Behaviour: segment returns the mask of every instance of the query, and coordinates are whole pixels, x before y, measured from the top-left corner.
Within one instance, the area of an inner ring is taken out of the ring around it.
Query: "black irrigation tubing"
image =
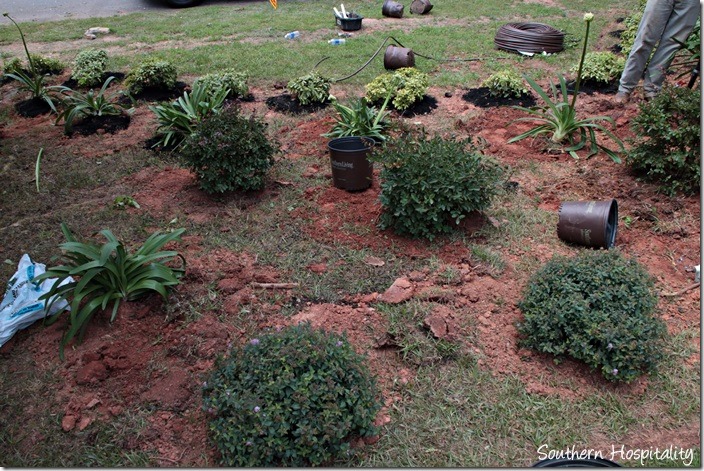
[[[544,53],[556,53],[561,52],[564,48],[564,33],[550,26],[544,24],[527,22],[528,23],[511,23],[501,26],[496,34],[494,42],[497,48],[512,52]]]
[[[346,80],[354,76],[360,72],[370,64],[372,60],[376,57],[389,40],[392,40],[401,47],[405,47],[402,43],[392,36],[387,36],[377,50],[361,67],[351,74],[342,78],[331,80],[336,83]],[[447,62],[457,62],[476,61],[481,60],[480,58],[460,59],[443,59],[435,58],[417,53],[414,50],[414,55],[428,59],[433,60]],[[326,56],[319,61],[313,68],[314,69],[330,56]]]

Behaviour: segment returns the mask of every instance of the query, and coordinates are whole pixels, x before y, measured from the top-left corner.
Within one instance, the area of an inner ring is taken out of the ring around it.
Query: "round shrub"
[[[175,65],[166,60],[148,59],[129,72],[125,79],[125,84],[128,88],[129,92],[133,94],[138,94],[147,89],[158,89],[171,90],[175,87],[177,79],[177,73]]]
[[[618,79],[622,74],[625,64],[625,58],[617,56],[610,52],[590,52],[585,55],[582,71],[582,80],[590,80],[595,82],[608,83]],[[571,70],[574,74],[578,71],[579,65],[575,64]]]
[[[364,357],[356,353],[345,337],[312,328],[309,324],[301,324],[255,338],[242,348],[233,349],[229,357],[219,361],[203,389],[204,409],[212,415],[209,428],[224,466],[234,467],[267,466],[313,466],[329,463],[349,450],[349,440],[354,437],[373,436],[376,432],[373,423],[380,406],[376,385],[364,362]]]
[[[700,108],[701,93],[699,89],[665,86],[655,99],[639,104],[639,114],[631,121],[636,136],[627,155],[627,162],[635,173],[660,184],[662,191],[671,195],[679,191],[686,193],[696,193],[700,188],[701,169],[700,165],[701,147],[700,135],[701,131]]]
[[[266,124],[252,116],[248,118],[241,115],[236,106],[223,108],[221,112],[206,117],[195,127],[195,131],[185,140],[182,156],[199,179],[201,188],[208,193],[221,193],[234,190],[249,191],[263,189],[267,172],[274,162],[273,156],[278,149],[278,145],[269,141],[266,134]]]
[[[644,373],[652,372],[662,356],[662,339],[666,330],[664,324],[655,314],[657,301],[651,276],[635,260],[626,258],[616,250],[606,251],[585,251],[572,258],[556,256],[532,276],[518,305],[526,319],[518,325],[518,331],[523,337],[520,341],[521,346],[556,355],[555,361],[559,362],[561,357],[568,356],[585,363],[594,370],[598,370],[607,380],[629,382]]]
[[[406,67],[389,72],[380,75],[365,86],[366,94],[367,99],[374,103],[384,101],[389,93],[393,95],[392,104],[396,110],[402,111],[407,109],[416,102],[423,99],[429,85],[429,79],[428,75],[413,67]]]
[[[391,228],[398,234],[432,239],[438,234],[449,233],[471,212],[487,208],[499,190],[503,169],[497,162],[481,154],[472,144],[471,140],[458,141],[446,140],[438,136],[426,140],[425,135],[414,136],[408,134],[384,147],[380,152],[374,154],[369,158],[383,165],[380,173],[381,187],[379,198],[384,210],[379,219],[379,226],[383,229]]]
[[[233,69],[226,69],[224,72],[214,73],[207,74],[198,78],[194,82],[194,87],[201,85],[205,87],[209,95],[216,95],[220,90],[229,89],[228,98],[232,98],[243,97],[249,93],[249,89],[246,82],[248,77],[246,73],[242,72],[238,72]]]
[[[36,73],[40,75],[58,75],[62,73],[65,68],[65,64],[59,60],[52,58],[40,55],[30,54],[32,60],[32,64]]]
[[[302,105],[307,105],[319,103],[324,103],[329,99],[331,82],[329,78],[321,76],[317,71],[290,81],[287,86],[288,90],[297,100]]]
[[[511,69],[505,69],[495,73],[482,82],[482,86],[488,88],[491,95],[506,98],[520,98],[529,93],[525,86],[525,82],[521,75]]]
[[[107,52],[103,50],[87,49],[79,52],[74,59],[73,65],[72,78],[75,79],[80,87],[92,87],[103,84],[102,78],[106,70],[108,61],[108,56]]]

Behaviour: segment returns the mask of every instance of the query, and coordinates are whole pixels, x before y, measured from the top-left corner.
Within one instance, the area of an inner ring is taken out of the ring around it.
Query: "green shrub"
[[[34,54],[30,54],[32,63],[34,67],[35,73],[43,75],[57,75],[62,73],[65,68],[65,64],[59,60],[39,55]]]
[[[639,104],[639,114],[632,120],[632,127],[637,134],[627,155],[627,161],[633,171],[652,181],[658,182],[664,192],[671,195],[677,192],[692,193],[699,190],[701,174],[700,161],[701,149],[700,132],[701,134],[700,109],[701,93],[699,89],[665,86],[655,99]]]
[[[147,59],[135,68],[129,71],[125,80],[125,84],[128,88],[129,92],[133,94],[138,94],[145,90],[150,88],[157,89],[171,90],[175,87],[177,79],[177,73],[175,65],[166,60],[152,59]]]
[[[388,119],[390,112],[386,110],[390,95],[378,110],[375,106],[370,106],[364,97],[355,100],[348,106],[341,104],[337,99],[333,99],[332,103],[338,114],[338,118],[331,131],[322,135],[325,137],[337,138],[351,136],[367,136],[382,141],[387,140],[386,131],[390,124]]]
[[[217,114],[212,114],[197,125],[193,133],[185,142],[181,155],[197,176],[202,189],[208,193],[221,193],[234,190],[258,190],[264,187],[266,175],[273,162],[273,156],[278,146],[268,141],[266,134],[266,124],[252,116],[248,118],[242,116],[236,107],[227,107]]]
[[[330,464],[334,458],[343,457],[350,450],[349,441],[355,437],[373,436],[376,432],[373,423],[380,406],[375,380],[370,374],[362,356],[356,353],[345,337],[311,328],[309,324],[301,324],[255,338],[242,348],[233,349],[229,358],[219,360],[215,370],[203,387],[204,409],[212,415],[209,427],[212,437],[220,452],[222,464],[229,467],[313,466]]]
[[[63,265],[50,268],[43,274],[34,279],[38,282],[52,278],[56,279],[50,290],[39,298],[48,304],[47,311],[53,302],[63,298],[70,303],[69,327],[62,337],[60,345],[60,358],[64,358],[64,347],[77,335],[80,343],[90,320],[94,315],[112,305],[112,313],[110,321],[114,321],[122,301],[132,301],[154,291],[166,298],[168,288],[179,283],[179,278],[184,274],[185,260],[177,251],[160,251],[162,247],[170,242],[178,240],[185,229],[179,229],[167,234],[154,233],[148,237],[142,246],[133,253],[108,230],[101,231],[107,242],[101,246],[90,243],[78,242],[63,222],[60,228],[68,241],[60,245],[63,252]],[[183,264],[179,269],[168,267],[161,262],[180,257]],[[55,316],[46,320],[47,325],[55,322],[60,316]],[[70,277],[79,277],[63,285],[59,285]]]
[[[205,87],[209,95],[217,94],[220,90],[225,89],[229,90],[227,97],[233,99],[239,97],[245,96],[250,92],[246,82],[248,77],[246,73],[242,72],[237,72],[233,69],[228,69],[222,72],[208,74],[198,78],[194,82],[194,86],[201,85]]]
[[[658,300],[653,291],[653,279],[635,260],[625,258],[617,251],[585,251],[573,258],[555,257],[532,276],[518,305],[526,319],[518,325],[518,331],[524,337],[519,341],[522,346],[555,355],[556,362],[566,355],[583,362],[591,368],[599,371],[607,380],[629,382],[644,373],[652,372],[662,356],[662,338],[666,330],[664,324],[654,313]]]
[[[103,83],[103,76],[106,72],[108,60],[107,52],[103,50],[98,50],[90,49],[81,51],[77,54],[74,60],[73,67],[72,78],[75,79],[80,87],[93,87]]]
[[[4,62],[3,69],[3,74],[9,74],[7,73],[13,74],[24,71],[23,63],[21,59],[17,57],[14,57]]]
[[[366,92],[366,96],[371,102],[375,103],[385,99],[390,91],[393,97],[392,103],[395,109],[400,111],[408,109],[414,103],[423,98],[429,85],[429,79],[428,75],[411,66],[406,68],[400,68],[392,72],[385,73],[377,77],[365,86]]]
[[[507,98],[519,98],[529,93],[527,89],[526,90],[524,79],[518,73],[511,69],[506,69],[493,74],[482,83],[482,86],[488,87],[491,95]]]
[[[323,103],[328,100],[331,83],[331,79],[321,76],[318,72],[313,72],[289,82],[287,87],[289,91],[298,101],[301,105],[305,105],[317,103]]]
[[[450,232],[472,211],[485,209],[499,190],[503,170],[495,161],[484,156],[467,140],[460,142],[445,140],[437,136],[427,140],[424,135],[417,137],[407,134],[371,156],[371,160],[384,164],[380,172],[381,190],[379,198],[384,210],[379,220],[381,229],[391,228],[400,234],[433,239],[435,235]]]
[[[186,90],[182,96],[172,103],[149,106],[150,110],[156,114],[159,125],[157,135],[161,137],[153,146],[179,147],[185,139],[195,132],[196,126],[204,119],[209,116],[220,112],[227,94],[228,90],[223,89],[216,92],[207,90],[204,85],[196,83],[190,93]]]
[[[625,58],[617,56],[610,52],[588,52],[585,56],[581,75],[583,80],[590,80],[605,83],[609,83],[618,79],[623,71],[625,64]],[[578,63],[571,68],[571,72],[576,73],[578,70]]]

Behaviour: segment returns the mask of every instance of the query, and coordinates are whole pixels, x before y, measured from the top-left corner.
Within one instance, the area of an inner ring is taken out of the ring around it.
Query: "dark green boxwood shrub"
[[[103,76],[106,72],[108,60],[108,56],[107,52],[103,50],[87,49],[79,52],[76,56],[73,63],[72,79],[75,79],[80,87],[94,87],[103,84]]]
[[[311,466],[328,464],[348,451],[350,438],[376,435],[373,423],[380,406],[375,380],[370,374],[362,356],[356,353],[345,337],[312,328],[309,324],[300,324],[255,338],[242,348],[235,348],[228,358],[218,361],[215,370],[203,387],[204,409],[212,415],[209,430],[221,456],[222,465],[231,467],[274,466]]]
[[[635,173],[643,176],[647,179],[659,183],[663,192],[671,195],[677,192],[694,193],[698,191],[700,186],[701,170],[700,166],[701,142],[700,105],[701,93],[699,89],[665,86],[656,99],[639,104],[639,113],[632,121],[632,126],[636,134],[633,144],[627,155],[627,162]]]
[[[424,134],[417,136],[408,134],[384,147],[381,151],[372,155],[370,159],[383,165],[380,173],[381,191],[379,198],[384,210],[379,219],[379,226],[383,229],[392,228],[397,234],[433,239],[437,234],[450,233],[470,212],[486,209],[499,190],[503,169],[496,161],[481,154],[469,139],[462,141],[446,140],[438,136],[427,140]]]
[[[138,94],[145,90],[150,88],[155,89],[171,90],[175,87],[177,79],[177,74],[176,67],[170,61],[151,58],[146,60],[130,71],[125,78],[125,84],[128,88],[129,92],[133,94]]]
[[[593,369],[598,370],[607,380],[629,382],[644,373],[652,372],[663,355],[662,339],[666,330],[664,324],[655,314],[657,298],[653,291],[653,279],[637,261],[622,256],[617,250],[603,251],[584,251],[574,258],[555,257],[532,276],[518,305],[525,318],[517,327],[523,338],[519,341],[522,346],[555,355],[556,362],[567,356],[583,362]]]
[[[233,69],[226,69],[225,71],[207,74],[198,78],[194,82],[194,88],[199,85],[204,86],[210,96],[218,94],[220,90],[225,89],[229,90],[227,97],[232,99],[245,96],[250,92],[246,82],[248,77],[245,72],[238,72]]]
[[[266,124],[252,116],[248,118],[241,115],[236,106],[223,108],[221,112],[205,117],[196,127],[194,132],[185,140],[182,156],[199,179],[201,188],[208,193],[221,193],[234,190],[249,191],[263,189],[267,172],[274,162],[273,156],[278,149],[278,145],[269,141],[266,134]]]

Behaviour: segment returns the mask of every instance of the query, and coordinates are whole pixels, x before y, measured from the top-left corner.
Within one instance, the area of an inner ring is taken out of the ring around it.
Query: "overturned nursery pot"
[[[401,18],[403,15],[404,5],[400,3],[396,2],[392,0],[385,0],[382,6],[382,15],[389,17]]]
[[[592,247],[601,247],[609,249],[614,246],[617,232],[618,214],[618,206],[615,198],[607,201],[563,202],[559,209],[559,218],[557,230],[559,238],[565,241]]]
[[[433,7],[429,0],[413,0],[410,6],[411,14],[425,14],[431,11]]]
[[[350,191],[364,190],[371,186],[373,175],[373,163],[367,159],[369,153],[374,145],[374,139],[367,137],[342,137],[331,140],[328,144],[330,155],[333,183],[334,187]]]
[[[384,56],[384,66],[386,70],[393,70],[406,67],[414,67],[415,63],[415,57],[413,51],[408,48],[398,47],[390,44],[386,49]]]

